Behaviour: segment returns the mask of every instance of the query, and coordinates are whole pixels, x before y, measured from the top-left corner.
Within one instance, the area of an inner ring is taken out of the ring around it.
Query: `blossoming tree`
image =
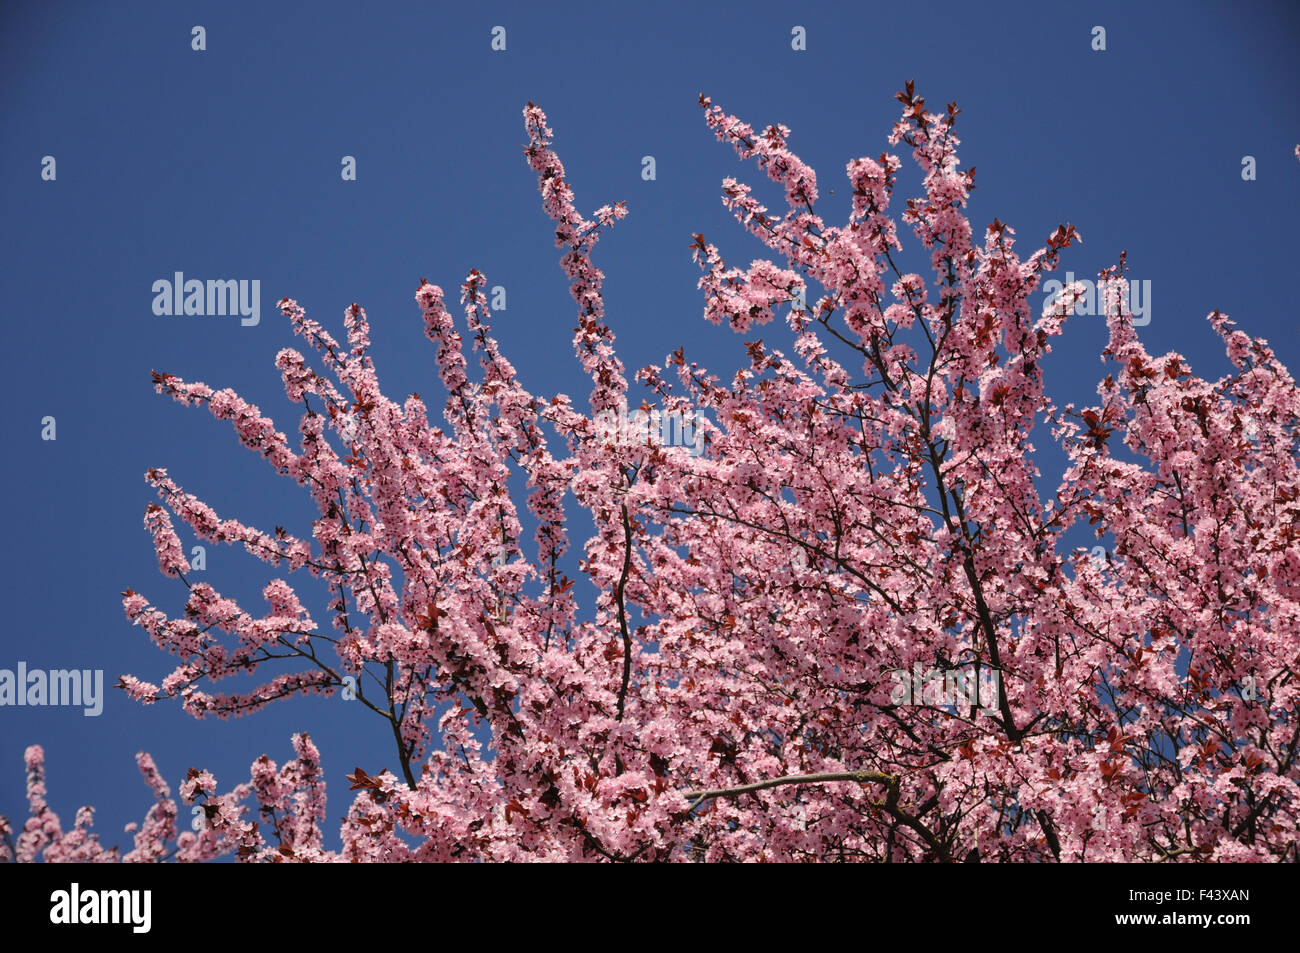
[[[439,287],[422,280],[416,295],[447,397],[438,423],[417,394],[397,403],[381,392],[362,307],[347,308],[344,344],[286,298],[278,306],[321,363],[286,348],[276,358],[288,398],[302,407],[297,445],[236,393],[155,373],[155,390],[232,422],[241,443],[308,490],[320,512],[307,537],[254,528],[218,514],[158,468],[146,475],[159,497],[144,513],[163,573],[188,587],[185,616],[172,619],[137,591],[122,594],[126,615],[181,662],[158,686],[126,675],[119,685],[142,703],[177,697],[194,717],[243,715],[294,695],[346,691],[382,723],[395,772],[355,769],[339,851],[324,846],[325,770],[310,737],[296,734],[287,764],[259,757],[248,781],[224,791],[210,772],[191,768],[178,793],[201,822],[191,827],[148,754],[137,760],[156,799],[124,855],[100,845],[86,807],[66,833],[46,801],[41,748],[27,749],[29,818],[20,831],[1,821],[9,859],[195,861],[232,853],[245,860],[1296,860],[1300,806],[1300,531],[1296,383],[1270,349],[1212,313],[1234,371],[1216,382],[1195,377],[1180,355],[1147,353],[1127,312],[1123,263],[1102,275],[1112,368],[1091,408],[1056,407],[1044,393],[1042,363],[1083,289],[1076,283],[1035,314],[1030,299],[1078,234],[1064,225],[1022,260],[1010,227],[996,220],[976,239],[964,210],[975,174],[957,165],[956,106],[930,113],[909,82],[889,144],[906,144],[925,180],[899,217],[930,255],[930,280],[894,264],[904,245],[891,211],[901,159],[888,154],[847,163],[853,205],[844,225],[822,219],[816,174],[790,150],[784,125],[757,131],[700,97],[709,129],[784,188],[785,210],[770,213],[740,181],[725,179],[722,200],[775,257],[737,269],[701,234],[693,237],[708,319],[746,335],[782,312],[793,336],[791,355],[750,338],[743,368],[724,381],[677,353],[635,375],[662,413],[705,412],[706,451],[602,438],[592,421],[629,400],[592,253],[603,231],[627,214],[621,203],[581,216],[541,108],[526,107],[527,150],[579,312],[574,349],[593,385],[585,408],[528,393],[491,333],[483,274],[472,270],[459,291],[471,353]],[[174,517],[210,543],[238,544],[273,568],[260,616],[188,575]],[[1033,428],[1042,425],[1068,456],[1060,487],[1046,496],[1035,483]],[[576,506],[594,523],[578,564],[596,600],[561,572]],[[288,576],[308,572],[330,586],[329,627],[302,604]],[[1096,560],[1064,540],[1082,524],[1111,538],[1114,559]],[[219,693],[218,681],[264,675],[255,688]],[[522,474],[529,492],[516,501],[509,480]]]

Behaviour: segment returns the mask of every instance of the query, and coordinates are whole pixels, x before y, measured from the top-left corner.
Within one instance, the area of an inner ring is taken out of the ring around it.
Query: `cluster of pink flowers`
[[[1150,355],[1134,332],[1121,265],[1103,275],[1111,365],[1095,406],[1057,408],[1044,392],[1043,363],[1080,294],[1073,286],[1035,315],[1030,299],[1079,235],[1064,224],[1023,260],[1010,227],[996,220],[978,236],[964,213],[975,175],[958,167],[955,105],[930,113],[908,83],[890,145],[906,145],[925,180],[899,217],[929,254],[933,281],[895,265],[904,245],[890,209],[902,160],[890,154],[848,162],[852,206],[844,226],[823,221],[815,172],[792,152],[786,126],[757,131],[700,96],[709,129],[783,188],[787,211],[775,217],[735,178],[723,181],[723,204],[780,259],[728,269],[716,245],[694,235],[707,319],[744,333],[785,313],[793,358],[759,338],[745,342],[746,364],[724,383],[679,352],[637,374],[662,412],[700,411],[709,450],[695,457],[642,441],[602,441],[596,417],[630,403],[592,252],[602,232],[627,214],[621,203],[581,216],[542,110],[526,107],[527,151],[579,313],[573,348],[592,385],[585,413],[563,394],[544,400],[525,390],[492,335],[483,273],[471,271],[458,295],[476,369],[441,288],[423,280],[415,292],[446,398],[440,427],[418,394],[394,402],[379,387],[364,308],[348,307],[342,343],[286,298],[279,309],[318,355],[324,374],[291,348],[275,357],[289,400],[302,406],[297,452],[258,409],[231,392],[155,374],[156,390],[232,423],[240,441],[308,490],[319,511],[307,539],[226,520],[156,468],[147,474],[160,499],[145,512],[162,571],[190,589],[184,618],[172,619],[135,591],[122,594],[127,616],[181,661],[159,686],[124,675],[120,685],[141,702],[179,697],[195,717],[242,715],[289,696],[348,689],[378,725],[395,772],[354,769],[339,850],[324,847],[325,773],[308,737],[294,736],[295,759],[279,768],[263,754],[233,790],[194,768],[179,788],[198,824],[178,834],[179,808],[148,755],[139,764],[156,800],[123,860],[201,860],[230,853],[249,861],[557,860],[1294,861],[1300,836],[1300,679],[1292,678],[1300,639],[1300,400],[1294,380],[1267,345],[1211,314],[1235,371],[1216,382],[1195,377],[1180,354]],[[267,613],[256,616],[208,584],[193,584],[169,512],[207,543],[237,544],[281,573],[305,572],[328,583],[333,633],[318,626],[285,577],[266,584]],[[0,819],[0,834],[15,860],[120,859],[99,847],[86,808],[66,834],[45,801],[40,747],[28,749],[30,818],[18,836]],[[993,698],[941,706],[891,698],[895,672],[995,671]],[[1040,492],[1031,432],[1042,421],[1069,458],[1056,492]],[[575,582],[561,572],[575,505],[591,522]],[[1110,538],[1114,559],[1098,563],[1063,541],[1077,526]],[[281,669],[247,692],[216,694],[215,681]],[[515,476],[527,480],[522,509],[509,489]]]

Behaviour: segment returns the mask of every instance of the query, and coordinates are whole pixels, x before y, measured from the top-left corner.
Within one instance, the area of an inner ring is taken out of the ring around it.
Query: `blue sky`
[[[297,423],[272,362],[279,348],[298,345],[273,303],[287,294],[341,336],[343,310],[355,300],[368,310],[380,378],[392,398],[418,391],[438,407],[435,367],[413,296],[421,276],[454,291],[471,267],[507,289],[508,305],[494,326],[505,351],[535,394],[589,392],[570,347],[575,312],[523,147],[522,108],[529,99],[545,108],[582,211],[624,199],[630,213],[598,247],[608,318],[629,371],[681,347],[724,377],[745,360],[740,337],[704,322],[690,235],[702,231],[733,265],[766,255],[719,204],[721,178],[734,174],[778,210],[780,193],[708,132],[696,101],[700,92],[753,125],[788,124],[793,148],[817,169],[828,220],[847,215],[846,161],[882,152],[900,107],[892,95],[910,78],[932,106],[957,100],[963,166],[979,166],[970,214],[978,233],[995,217],[1014,226],[1026,255],[1061,221],[1075,224],[1085,243],[1067,251],[1061,270],[1089,279],[1127,248],[1132,279],[1152,281],[1151,321],[1139,333],[1151,352],[1179,351],[1211,379],[1228,367],[1204,316],[1217,307],[1300,367],[1291,295],[1300,194],[1297,7],[1289,3],[1247,3],[563,4],[8,2],[0,12],[0,197],[6,227],[0,237],[10,358],[0,380],[8,514],[3,561],[9,624],[0,642],[0,667],[104,669],[106,687],[125,671],[157,683],[174,664],[123,618],[118,592],[130,586],[175,612],[184,587],[160,576],[143,520],[146,467],[160,466],[223,514],[257,526],[306,532],[307,494],[237,445],[230,427],[152,393],[151,369],[238,390],[292,435]],[[189,765],[209,768],[227,790],[260,754],[287,761],[290,733],[308,729],[321,749],[330,785],[328,844],[348,803],[344,772],[397,767],[384,725],[341,699],[294,701],[234,722],[193,721],[174,703],[143,708],[108,688],[103,714],[90,719],[76,709],[0,708],[0,813],[24,820],[22,749],[44,744],[52,803],[68,827],[79,804],[94,803],[103,841],[130,845],[121,825],[141,818],[151,801],[132,757],[150,750],[174,789]],[[259,279],[261,324],[244,328],[236,317],[155,317],[151,284],[179,270],[189,277]],[[1073,317],[1044,370],[1057,403],[1093,399],[1105,336],[1101,318]],[[239,550],[209,548],[205,580],[259,612],[268,569]],[[342,156],[357,158],[357,181],[340,180]],[[57,441],[40,439],[44,416],[57,418]],[[206,51],[191,50],[192,26],[206,28]],[[489,48],[496,25],[506,27],[506,52]],[[793,27],[806,28],[807,51],[791,50]],[[44,156],[56,157],[57,179],[41,180]],[[1245,155],[1256,157],[1256,181],[1240,177]],[[1050,485],[1060,464],[1049,452],[1041,465]],[[1106,28],[1106,51],[1090,49],[1096,25]],[[640,178],[645,155],[655,156],[657,179]],[[777,324],[756,333],[780,343]],[[904,184],[919,181],[906,158]]]

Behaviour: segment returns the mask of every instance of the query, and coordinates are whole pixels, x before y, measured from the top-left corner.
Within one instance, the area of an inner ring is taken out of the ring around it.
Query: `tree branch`
[[[701,790],[686,792],[684,796],[695,801],[692,810],[704,801],[717,797],[737,796],[775,787],[796,784],[812,784],[842,781],[850,781],[864,784],[873,783],[882,783],[890,785],[898,785],[898,776],[875,771],[857,771],[855,772],[827,772],[804,775],[790,775],[752,783],[732,788]]]
[[[617,707],[617,721],[622,721],[625,710],[625,702],[630,680],[632,645],[627,623],[625,604],[625,587],[630,574],[631,562],[632,534],[626,506],[622,504],[621,511],[625,540],[625,550],[621,576],[615,592],[618,617],[624,652],[622,678]]]

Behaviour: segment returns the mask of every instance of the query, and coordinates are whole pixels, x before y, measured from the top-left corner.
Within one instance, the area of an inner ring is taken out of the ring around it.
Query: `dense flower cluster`
[[[785,312],[794,357],[753,338],[745,366],[724,382],[677,353],[637,375],[662,413],[700,410],[706,451],[602,438],[597,415],[628,406],[628,380],[616,355],[592,251],[603,231],[627,214],[621,203],[582,217],[540,108],[524,110],[533,168],[579,312],[573,347],[592,384],[587,410],[527,392],[491,334],[483,274],[471,271],[458,295],[477,370],[439,286],[422,281],[415,294],[447,397],[440,427],[417,394],[398,404],[379,389],[364,309],[350,306],[341,343],[287,298],[278,306],[324,365],[320,374],[294,349],[276,356],[288,399],[303,406],[297,447],[239,395],[157,373],[156,390],[232,423],[241,442],[308,490],[320,511],[308,539],[224,519],[157,468],[147,474],[160,499],[145,512],[162,571],[190,589],[184,618],[171,618],[128,589],[126,615],[181,662],[158,686],[124,675],[121,686],[142,702],[179,697],[195,717],[240,715],[298,693],[350,690],[392,737],[398,771],[348,775],[354,793],[336,852],[323,847],[325,781],[318,752],[306,735],[294,736],[295,761],[254,761],[250,780],[223,794],[212,775],[192,768],[179,793],[200,823],[177,834],[178,805],[147,754],[138,760],[156,799],[123,861],[201,860],[232,852],[246,861],[517,860],[1295,860],[1299,833],[1300,487],[1296,383],[1268,347],[1211,314],[1235,370],[1216,382],[1195,377],[1180,354],[1149,355],[1133,331],[1121,265],[1103,275],[1112,368],[1093,407],[1056,407],[1044,393],[1042,363],[1082,291],[1077,282],[1035,315],[1030,300],[1078,234],[1063,225],[1026,259],[1015,253],[1014,230],[997,220],[977,237],[964,213],[975,171],[958,169],[955,106],[930,113],[908,83],[890,143],[910,149],[925,187],[898,216],[930,256],[933,280],[897,268],[902,241],[890,210],[902,161],[892,154],[847,163],[853,206],[843,226],[823,221],[815,173],[791,151],[784,125],[757,131],[700,96],[709,129],[784,188],[785,213],[772,215],[742,182],[725,179],[722,201],[779,259],[731,268],[702,234],[693,237],[707,319],[745,333]],[[256,616],[208,584],[193,584],[169,512],[207,542],[237,544],[281,573],[306,572],[328,583],[333,631],[321,628],[282,576],[266,584],[267,613]],[[46,803],[41,748],[27,749],[29,819],[18,835],[0,821],[8,853],[17,860],[119,860],[99,846],[85,808],[67,833]],[[896,703],[897,672],[996,672],[982,704]],[[1059,488],[1043,495],[1031,437],[1042,423],[1069,457]],[[576,505],[595,530],[581,545],[582,587],[560,573]],[[1063,542],[1081,524],[1112,539],[1113,559],[1098,562]],[[281,668],[252,690],[219,694],[217,680]],[[520,505],[509,488],[521,474],[528,490]]]

